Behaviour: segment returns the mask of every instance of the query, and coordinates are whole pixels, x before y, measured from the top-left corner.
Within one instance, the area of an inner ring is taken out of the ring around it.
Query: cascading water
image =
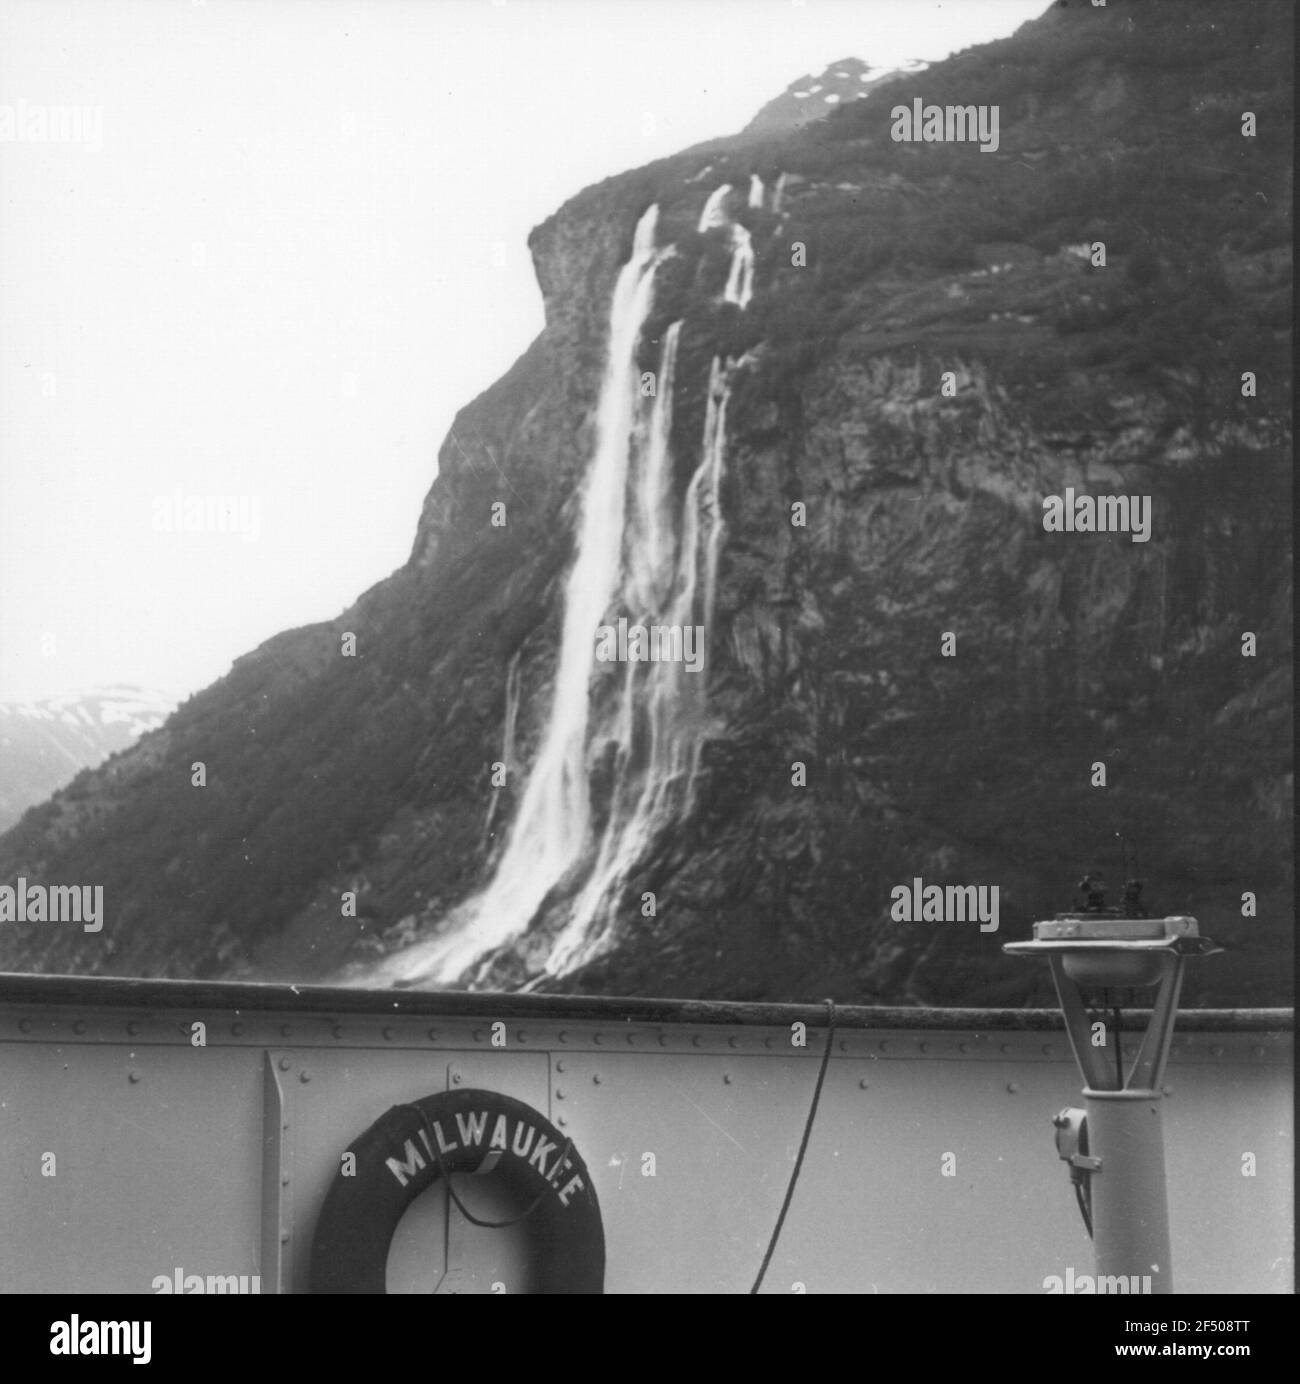
[[[637,409],[636,349],[651,301],[655,270],[670,251],[654,249],[658,207],[652,205],[637,224],[632,255],[617,277],[611,308],[607,364],[598,407],[596,451],[589,472],[573,567],[566,586],[563,632],[549,721],[505,848],[488,889],[458,909],[440,937],[405,950],[380,969],[382,974],[449,983],[484,956],[514,941],[527,928],[546,896],[576,865],[590,836],[590,803],[587,774],[588,686],[598,628],[614,595],[621,567],[627,470]]]
[[[648,421],[638,403],[637,345],[649,310],[656,267],[673,250],[653,248],[657,209],[651,207],[638,225],[632,256],[619,275],[611,307],[608,357],[598,410],[597,445],[589,473],[573,568],[566,587],[563,636],[549,722],[493,878],[484,891],[458,908],[438,937],[389,958],[379,977],[449,983],[479,963],[480,977],[496,955],[524,934],[551,893],[561,884],[577,889],[534,984],[591,960],[610,940],[625,885],[667,828],[692,811],[703,744],[709,732],[705,691],[707,673],[684,659],[628,660],[613,694],[599,699],[604,713],[593,715],[590,688],[600,624],[621,614],[642,627],[702,628],[706,642],[712,633],[722,536],[721,485],[724,472],[726,413],[736,361],[712,359],[700,459],[679,506],[675,503],[670,438],[681,321],[665,331]],[[754,253],[748,232],[728,218],[728,184],[710,194],[699,220],[699,231],[728,228],[733,252],[723,298],[743,311],[753,295]],[[592,770],[610,786],[592,803]],[[507,680],[507,741],[513,745],[510,684]]]
[[[732,224],[731,231],[733,251],[729,275],[724,295],[725,301],[736,304],[743,309],[747,306],[752,296],[753,287],[754,255],[750,233],[742,226]]]
[[[544,976],[557,976],[597,956],[611,937],[624,884],[666,828],[690,815],[706,730],[705,672],[690,672],[682,662],[629,663],[620,712],[615,784],[596,863],[547,959]],[[734,365],[715,356],[711,364],[701,458],[683,499],[674,597],[663,623],[683,628],[701,616],[706,646],[713,633],[717,575],[724,529],[720,489],[724,471],[726,414]],[[666,339],[659,394],[651,424],[650,461],[666,464],[671,419],[672,373],[679,324],[674,324]],[[752,296],[754,257],[749,232],[731,222],[732,260],[723,299],[744,309]],[[703,230],[728,224],[723,205],[729,187],[725,185],[709,197],[699,224]],[[636,562],[632,563],[626,593],[632,603],[645,584],[636,582]],[[703,556],[703,591],[698,589]],[[653,493],[664,494],[657,481]]]
[[[731,191],[731,184],[722,184],[707,198],[697,226],[697,232],[702,234],[715,227],[729,224],[725,209],[725,202]]]
[[[748,207],[755,209],[761,209],[763,205],[764,193],[764,186],[761,178],[756,174],[751,174]]]
[[[520,655],[517,650],[511,660],[507,674],[503,740],[501,762],[508,776],[514,773],[515,765],[515,744],[520,688]],[[483,829],[485,845],[490,836],[500,799],[500,787],[494,787]]]

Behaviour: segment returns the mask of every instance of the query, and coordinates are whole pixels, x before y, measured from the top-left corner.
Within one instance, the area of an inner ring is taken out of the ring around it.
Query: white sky
[[[796,77],[850,55],[887,68],[1004,36],[1048,7],[1044,0],[681,0],[0,0],[0,700],[22,700],[124,681],[186,695],[225,673],[233,659],[281,629],[331,617],[405,560],[452,414],[510,366],[541,327],[541,304],[526,247],[528,230],[588,183],[739,128]],[[184,495],[242,495],[257,506],[259,535],[157,532],[153,499]],[[103,123],[79,144],[22,137],[24,110],[89,106]]]

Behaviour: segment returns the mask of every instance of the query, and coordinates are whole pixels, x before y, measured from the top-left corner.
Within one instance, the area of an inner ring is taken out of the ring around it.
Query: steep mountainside
[[[1191,912],[1229,952],[1195,965],[1183,993],[1190,1004],[1288,1003],[1291,935],[1291,4],[1200,0],[1060,4],[1010,38],[892,81],[807,127],[719,140],[584,190],[531,236],[547,327],[512,370],[457,416],[407,564],[332,623],[286,632],[251,653],[133,749],[74,782],[0,840],[0,878],[104,883],[108,923],[97,937],[45,925],[0,924],[0,966],[15,969],[319,980],[422,944],[491,877],[549,726],[586,471],[598,447],[612,296],[652,204],[660,262],[633,364],[662,380],[673,336],[672,413],[655,412],[671,443],[673,496],[685,494],[717,415],[711,361],[730,362],[719,500],[722,530],[695,798],[626,875],[605,948],[542,986],[617,994],[989,1004],[1049,1001],[1044,975],[999,948],[1070,901],[1070,882],[1091,867],[1120,883],[1122,833],[1158,912]],[[913,881],[1000,886],[1001,930],[891,920],[891,888]],[[999,106],[999,147],[891,140],[892,107],[913,102]],[[1067,492],[1151,497],[1151,536],[1044,532],[1043,498]],[[551,894],[530,931],[474,975],[492,987],[535,981],[572,903],[569,883]],[[612,716],[620,678],[594,669],[592,718]],[[739,227],[754,251],[752,298],[735,288]],[[594,746],[590,771],[597,814],[616,768]]]

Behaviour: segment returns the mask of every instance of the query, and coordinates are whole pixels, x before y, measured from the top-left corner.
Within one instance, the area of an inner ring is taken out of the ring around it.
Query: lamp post
[[[1033,924],[1034,940],[1003,944],[1009,955],[1044,956],[1049,963],[1071,1044],[1084,1084],[1084,1109],[1066,1109],[1055,1118],[1058,1154],[1068,1163],[1093,1238],[1097,1279],[1150,1280],[1150,1293],[1173,1292],[1162,1127],[1162,1089],[1186,958],[1222,950],[1200,934],[1196,919],[1190,917],[1130,918],[1092,903],[1093,911],[1064,914]],[[1156,986],[1150,1020],[1128,1073],[1108,1056],[1108,1046],[1120,1038],[1088,1015],[1084,991]]]

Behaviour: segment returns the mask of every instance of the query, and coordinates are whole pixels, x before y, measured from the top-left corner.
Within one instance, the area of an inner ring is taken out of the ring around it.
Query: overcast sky
[[[1042,0],[302,0],[0,0],[0,700],[22,700],[124,681],[186,696],[224,673],[233,659],[281,629],[332,617],[407,558],[439,445],[455,411],[505,370],[541,327],[541,305],[526,247],[528,230],[586,184],[738,128],[796,77],[852,55],[882,68],[927,60],[1009,33],[1047,8]],[[161,532],[178,495],[243,497],[257,534]],[[50,107],[80,108],[81,122],[52,139]]]

